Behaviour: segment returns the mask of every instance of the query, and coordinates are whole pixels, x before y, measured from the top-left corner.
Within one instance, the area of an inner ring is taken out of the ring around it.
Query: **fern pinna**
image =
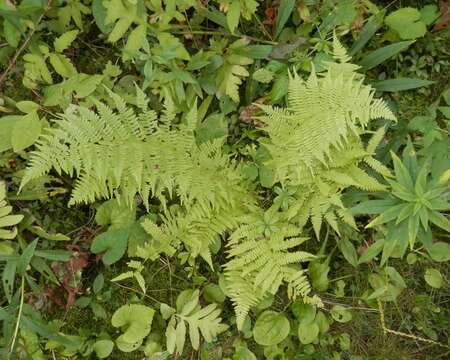
[[[138,88],[134,107],[129,105],[118,95],[110,92],[114,109],[101,102],[96,102],[96,111],[80,106],[71,106],[39,140],[23,179],[22,186],[54,169],[59,174],[64,173],[76,178],[69,204],[90,203],[102,199],[116,198],[131,205],[139,195],[147,209],[152,198],[160,202],[162,223],[146,220],[141,224],[150,236],[146,244],[138,248],[136,255],[149,260],[162,251],[170,255],[183,245],[192,257],[201,256],[212,267],[211,247],[215,242],[227,239],[228,262],[224,265],[227,294],[233,302],[237,316],[237,324],[240,329],[250,309],[286,284],[289,298],[302,297],[305,302],[320,304],[320,299],[311,295],[311,288],[301,263],[313,259],[312,255],[300,250],[306,238],[302,236],[305,224],[310,220],[318,238],[324,220],[338,233],[341,222],[355,227],[354,219],[341,200],[342,193],[351,186],[374,191],[384,190],[384,186],[364,170],[364,166],[388,178],[391,172],[372,156],[384,135],[383,127],[375,132],[366,146],[360,138],[369,132],[367,128],[370,120],[382,117],[395,121],[394,116],[382,100],[374,98],[374,91],[356,71],[358,67],[349,63],[345,50],[335,38],[334,51],[337,62],[329,63],[326,71],[317,75],[314,69],[306,82],[295,74],[290,78],[287,108],[260,106],[265,114],[259,117],[266,135],[260,141],[272,158],[264,164],[274,173],[276,195],[270,209],[258,208],[258,193],[241,175],[241,164],[233,160],[225,153],[222,138],[199,143],[195,137],[199,119],[196,104],[184,115],[180,124],[176,126],[174,105],[169,99],[161,117],[149,108],[145,94]]]

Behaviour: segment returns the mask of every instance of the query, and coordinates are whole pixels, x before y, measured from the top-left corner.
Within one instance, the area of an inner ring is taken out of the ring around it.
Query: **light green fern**
[[[345,189],[352,186],[369,191],[381,191],[386,188],[364,170],[364,166],[369,167],[386,177],[390,176],[389,170],[373,157],[376,148],[384,135],[384,128],[376,132],[365,149],[360,137],[367,132],[367,128],[371,120],[381,118],[395,120],[395,116],[381,99],[374,99],[374,90],[368,85],[363,84],[363,77],[356,72],[358,66],[348,63],[350,59],[341,43],[335,37],[334,42],[334,58],[340,62],[327,64],[327,71],[319,75],[313,70],[308,80],[304,81],[296,74],[290,77],[287,108],[279,108],[268,106],[261,106],[265,114],[258,118],[266,125],[262,128],[268,136],[261,140],[261,144],[268,149],[271,159],[264,164],[274,172],[275,182],[280,182],[283,187],[295,188],[295,194],[287,212],[287,219],[294,221],[301,228],[310,218],[317,236],[324,220],[339,234],[339,223],[343,222],[355,227],[354,219],[341,202],[341,195]]]
[[[282,284],[288,284],[288,294],[293,298],[300,296],[306,298],[311,289],[303,269],[297,264],[311,260],[315,257],[307,252],[296,250],[307,238],[299,237],[300,229],[293,225],[278,219],[278,215],[270,210],[264,214],[247,216],[244,224],[235,230],[229,238],[229,248],[228,255],[230,259],[225,266],[225,274],[229,295],[233,302],[237,318],[237,327],[241,329],[245,318],[251,307],[255,306],[269,294],[276,294]]]

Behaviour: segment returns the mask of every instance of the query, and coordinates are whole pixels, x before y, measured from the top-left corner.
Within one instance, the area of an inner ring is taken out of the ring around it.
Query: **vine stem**
[[[0,75],[0,92],[2,88],[4,80],[15,64],[18,58],[21,54],[26,48],[29,42],[36,31],[40,23],[43,19],[45,15],[50,8],[51,2],[51,0],[49,0],[43,12],[38,19],[20,47],[16,52],[5,71]]]
[[[18,315],[16,323],[13,337],[8,357],[10,358],[11,353],[13,352],[17,337],[19,329],[20,322],[21,320],[23,307],[24,299],[25,278],[26,277],[22,276],[21,281],[21,295],[19,308]]]
[[[380,317],[380,322],[384,335],[391,334],[406,338],[438,346],[445,348],[449,348],[450,347],[446,345],[436,341],[418,336],[411,334],[409,334],[391,329],[386,326],[383,307],[381,301],[377,299]]]

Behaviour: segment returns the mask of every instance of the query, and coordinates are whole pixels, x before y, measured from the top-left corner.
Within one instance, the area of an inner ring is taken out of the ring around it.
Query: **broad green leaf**
[[[77,72],[75,68],[69,59],[65,56],[61,54],[60,54],[53,53],[49,54],[49,60],[51,64],[55,70],[58,74],[65,78],[69,78],[77,74]]]
[[[277,12],[276,25],[275,37],[278,38],[278,37],[281,33],[294,8],[296,1],[294,0],[281,0],[281,2]]]
[[[443,284],[444,280],[439,270],[432,268],[427,268],[424,277],[427,284],[434,288],[441,288]]]
[[[314,342],[318,337],[320,330],[318,325],[316,322],[306,323],[301,322],[299,325],[298,330],[298,336],[301,343],[305,345]]]
[[[356,250],[353,245],[349,240],[345,238],[341,238],[338,242],[339,247],[346,260],[353,266],[356,267],[358,266],[358,259],[357,255]]]
[[[441,262],[449,261],[450,259],[450,244],[442,242],[435,242],[428,250],[428,252],[430,256],[434,261]]]
[[[263,83],[269,83],[273,80],[274,76],[274,74],[270,71],[264,68],[261,68],[257,70],[252,74],[252,78],[256,81]]]
[[[315,322],[319,327],[319,329],[320,333],[324,333],[328,332],[330,326],[330,322],[324,312],[320,311],[316,314]]]
[[[54,42],[54,47],[56,52],[60,53],[67,49],[76,38],[79,32],[79,30],[72,30],[66,32],[57,38]]]
[[[179,321],[177,326],[175,330],[177,355],[181,355],[182,354],[185,342],[186,331],[186,327],[185,323],[182,319],[181,321]]]
[[[36,111],[33,111],[28,114],[23,116],[15,125],[12,131],[11,138],[11,143],[15,152],[18,152],[34,144],[40,134],[42,129],[40,120],[38,116]]]
[[[398,78],[396,79],[391,79],[379,81],[371,85],[377,90],[384,92],[395,92],[408,90],[426,86],[429,86],[435,82],[427,80],[412,78]]]
[[[314,321],[316,314],[316,308],[310,304],[306,304],[302,301],[301,300],[297,300],[292,304],[291,309],[294,315],[299,322],[304,323],[311,323]]]
[[[290,325],[288,320],[283,314],[272,311],[264,311],[257,319],[253,331],[253,335],[255,342],[261,345],[266,346],[270,346],[275,345],[281,342],[288,336],[290,329]]]
[[[420,13],[421,19],[427,26],[432,24],[433,23],[440,17],[440,13],[438,7],[433,4],[429,4],[431,5],[426,5],[422,8],[420,9]]]
[[[103,358],[107,358],[111,353],[113,349],[114,345],[113,341],[109,340],[97,340],[93,345],[93,349],[98,358],[103,359]]]
[[[382,47],[368,54],[362,58],[359,64],[361,66],[366,70],[372,69],[374,67],[380,64],[386,60],[394,56],[404,50],[408,48],[415,41],[413,40],[411,41],[405,41],[399,42]]]
[[[385,22],[392,30],[398,34],[400,38],[406,40],[415,39],[424,36],[426,32],[426,25],[421,19],[421,14],[417,9],[409,7],[405,7],[395,11],[390,14],[385,18]]]
[[[155,311],[150,307],[138,304],[129,304],[122,306],[116,310],[111,319],[111,323],[114,327],[118,327],[122,328],[124,332],[122,338],[125,342],[133,343],[143,339],[149,334],[153,318]]]
[[[8,150],[12,148],[11,139],[11,135],[14,128],[18,121],[22,120],[23,116],[17,115],[10,115],[6,116],[0,117],[0,153],[4,151]]]
[[[232,358],[232,360],[257,360],[257,359],[253,352],[250,351],[247,346],[243,341],[239,340],[237,340],[233,345],[235,349],[235,352]]]
[[[2,34],[7,42],[11,47],[16,48],[19,44],[21,38],[22,32],[17,28],[9,21],[5,19],[3,23],[3,34]]]
[[[36,111],[40,108],[40,105],[32,101],[19,101],[21,102],[17,102],[15,105],[20,111],[26,113],[30,113]]]
[[[350,311],[348,309],[341,305],[334,305],[331,310],[331,315],[333,319],[341,323],[345,323],[351,320],[352,319],[352,315]]]
[[[226,297],[219,285],[211,283],[211,284],[206,285],[203,290],[203,297],[209,302],[222,303],[225,301]]]
[[[386,266],[385,270],[391,280],[398,286],[403,287],[401,288],[406,288],[407,286],[403,278],[394,267],[390,266]]]
[[[135,221],[136,217],[136,207],[134,206],[131,207],[126,204],[120,202],[116,199],[111,199],[101,204],[98,208],[95,216],[95,220],[98,225],[104,226],[109,225],[109,229],[114,229],[127,228],[132,225]]]
[[[325,291],[328,287],[329,282],[328,275],[330,268],[327,261],[321,263],[317,261],[310,262],[308,267],[312,286],[318,291]]]
[[[144,339],[140,339],[136,341],[132,342],[130,342],[126,341],[123,335],[120,335],[116,340],[116,345],[120,351],[125,352],[125,353],[132,352],[138,349],[141,345]]]
[[[98,85],[100,85],[104,77],[103,75],[95,75],[79,74],[77,84],[75,88],[75,93],[77,98],[82,98],[86,97],[95,91]]]
[[[106,34],[110,33],[114,26],[112,23],[106,24],[106,13],[107,13],[106,9],[103,4],[103,0],[93,0],[92,3],[92,13],[94,17],[96,25],[99,28],[102,33]]]
[[[114,263],[120,259],[124,255],[126,250],[129,233],[129,229],[112,229],[100,235],[95,238],[91,245],[91,251],[95,254],[105,252],[102,258],[103,263],[106,265],[110,265]]]
[[[232,34],[233,33],[237,27],[238,26],[241,12],[241,7],[240,0],[235,0],[233,1],[232,1],[229,7],[227,12],[226,17],[228,28]]]
[[[378,240],[367,248],[364,252],[359,259],[358,263],[360,264],[365,263],[372,260],[374,258],[380,253],[384,246],[384,240],[380,239],[382,240]]]
[[[177,335],[176,337],[175,322],[175,318],[173,317],[169,322],[168,326],[166,328],[166,332],[165,330],[167,348],[168,352],[172,354],[173,353],[175,352],[176,343]]]

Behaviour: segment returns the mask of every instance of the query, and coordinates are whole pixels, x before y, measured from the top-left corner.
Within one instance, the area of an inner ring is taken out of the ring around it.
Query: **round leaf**
[[[428,268],[425,273],[424,277],[426,282],[432,287],[435,288],[441,288],[443,283],[443,279],[441,274],[438,269]]]
[[[264,346],[268,346],[275,345],[279,343],[285,339],[288,335],[290,330],[290,325],[288,319],[284,315],[274,311],[266,311],[260,315],[256,321],[255,326],[253,330],[253,336],[255,341],[259,344]]]
[[[97,340],[93,345],[93,349],[97,356],[97,357],[101,359],[106,358],[110,355],[113,349],[114,345],[113,341],[109,340]]]
[[[309,323],[313,322],[316,315],[316,309],[313,305],[306,304],[301,301],[296,301],[292,306],[292,311],[294,315],[300,322],[305,323]]]
[[[298,335],[299,339],[302,344],[309,344],[313,342],[313,341],[317,339],[319,332],[319,326],[314,322],[310,323],[300,323],[298,329]]]
[[[341,305],[336,305],[332,307],[331,314],[333,318],[333,319],[341,323],[345,323],[351,320],[352,316],[351,312]]]

